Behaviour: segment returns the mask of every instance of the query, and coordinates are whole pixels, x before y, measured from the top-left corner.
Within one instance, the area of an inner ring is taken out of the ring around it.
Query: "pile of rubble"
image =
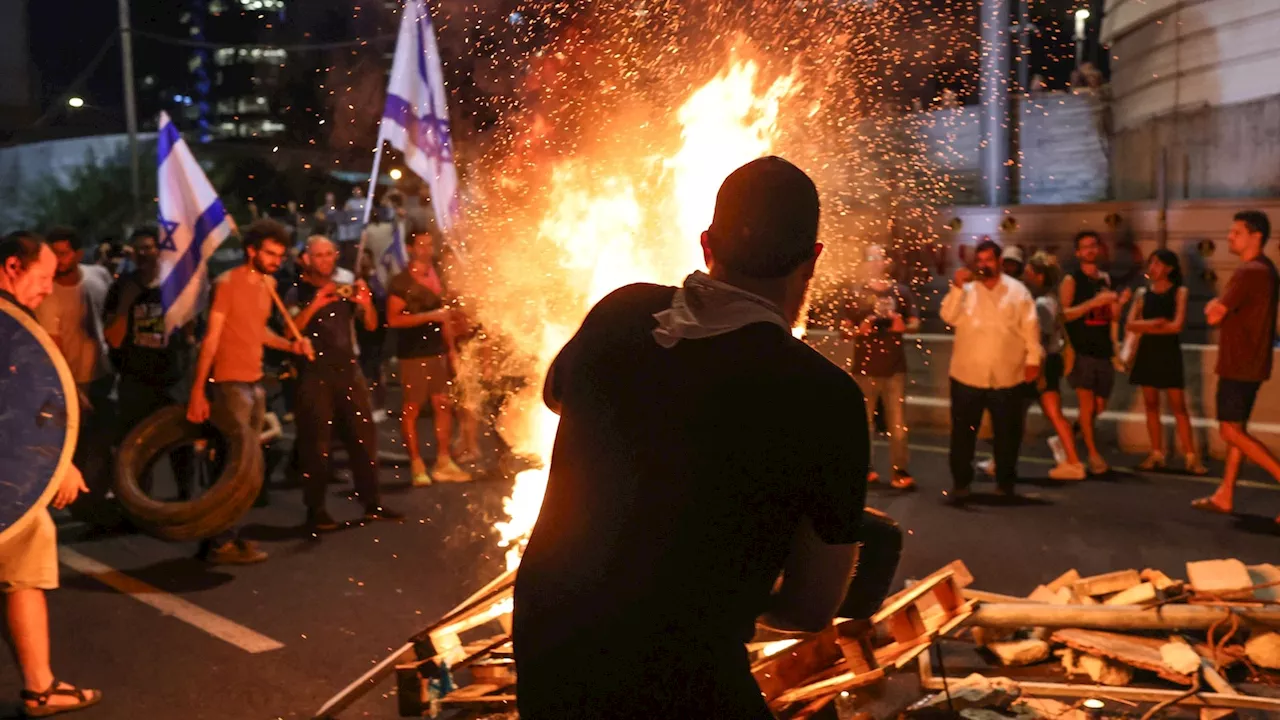
[[[1146,707],[1145,714],[1153,717],[1168,706],[1198,708],[1204,720],[1230,717],[1237,710],[1257,710],[1269,717],[1280,716],[1280,699],[1250,694],[1233,685],[1229,677],[1267,681],[1267,671],[1280,669],[1280,611],[1276,611],[1280,582],[1280,569],[1272,565],[1246,566],[1237,559],[1188,562],[1185,580],[1171,578],[1157,570],[1124,570],[1086,578],[1073,569],[1022,598],[965,590],[965,596],[981,601],[965,622],[970,637],[990,666],[959,680],[943,680],[929,661],[920,662],[922,684],[926,690],[950,690],[930,697],[908,710],[908,716],[926,718],[942,709],[970,718],[1079,718],[1107,716],[1108,702],[1117,703],[1131,716],[1135,707]],[[1074,698],[1074,702],[1044,701],[1045,697]],[[1004,673],[1017,678],[987,677]]]
[[[820,719],[861,720],[894,716],[923,693],[928,696],[904,710],[912,720],[931,718],[1083,720],[1106,717],[1156,717],[1165,709],[1190,710],[1204,720],[1219,720],[1239,711],[1280,718],[1280,678],[1269,674],[1280,667],[1280,569],[1271,565],[1246,566],[1236,559],[1187,563],[1185,580],[1171,578],[1157,570],[1124,570],[1085,578],[1073,569],[1022,598],[972,589],[974,579],[963,563],[957,560],[885,600],[871,619],[837,620],[819,633],[788,637],[762,630],[748,647],[754,676],[773,713],[784,720]],[[413,638],[326,704],[315,717],[330,719],[383,678],[395,674],[401,716],[508,717],[514,712],[516,671],[509,638],[514,572],[507,572]],[[918,664],[919,690],[904,671]],[[897,701],[891,699],[902,687],[905,679],[910,690]]]

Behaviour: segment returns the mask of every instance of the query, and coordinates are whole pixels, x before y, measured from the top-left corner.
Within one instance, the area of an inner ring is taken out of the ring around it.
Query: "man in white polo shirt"
[[[974,269],[959,268],[940,308],[941,318],[956,330],[950,367],[951,389],[951,424],[950,463],[954,486],[950,499],[962,503],[969,495],[974,473],[973,462],[978,429],[984,409],[991,413],[994,434],[996,479],[1001,496],[1014,496],[1017,477],[1016,464],[1023,427],[1023,400],[1018,391],[1021,385],[1038,377],[1042,354],[1034,298],[1021,282],[1001,272],[1001,246],[988,239],[976,247]]]

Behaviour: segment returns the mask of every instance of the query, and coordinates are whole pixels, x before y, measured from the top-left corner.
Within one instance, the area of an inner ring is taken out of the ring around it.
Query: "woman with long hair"
[[[1129,313],[1126,331],[1137,335],[1138,343],[1130,373],[1130,383],[1139,386],[1142,391],[1151,446],[1150,455],[1137,467],[1142,470],[1162,469],[1167,466],[1164,450],[1164,433],[1161,421],[1160,392],[1166,393],[1176,423],[1177,435],[1183,452],[1186,472],[1202,475],[1207,473],[1196,449],[1184,393],[1185,384],[1179,335],[1185,323],[1188,289],[1183,286],[1179,258],[1175,253],[1166,249],[1158,249],[1148,258],[1147,269],[1148,286],[1139,291]]]
[[[1039,250],[1029,259],[1024,272],[1024,280],[1035,297],[1035,305],[1041,332],[1041,341],[1044,353],[1040,376],[1035,383],[1039,401],[1043,414],[1052,424],[1060,441],[1065,458],[1049,471],[1050,478],[1062,480],[1084,480],[1087,474],[1085,466],[1078,456],[1071,424],[1063,415],[1060,388],[1060,384],[1066,370],[1063,352],[1066,346],[1066,336],[1062,311],[1058,298],[1058,284],[1061,278],[1061,271],[1055,256]]]

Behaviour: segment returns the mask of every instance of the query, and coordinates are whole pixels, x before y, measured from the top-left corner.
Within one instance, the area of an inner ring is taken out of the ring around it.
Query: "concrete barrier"
[[[912,426],[945,431],[949,429],[949,368],[953,338],[950,334],[922,333],[908,336],[907,361],[908,365],[907,404],[908,423]],[[1225,455],[1225,448],[1217,433],[1215,398],[1218,376],[1213,372],[1217,358],[1217,345],[1184,344],[1182,348],[1186,382],[1187,400],[1198,447],[1219,459]],[[1100,418],[1099,441],[1105,446],[1117,446],[1125,452],[1144,453],[1149,449],[1144,408],[1140,390],[1128,382],[1128,375],[1118,374],[1107,412]],[[1263,383],[1249,428],[1274,453],[1280,456],[1280,381]],[[842,339],[838,333],[811,329],[805,340],[840,367],[849,370],[852,364],[853,340]],[[1028,416],[1027,438],[1048,438],[1053,430],[1037,407]],[[1176,466],[1179,452],[1174,435],[1173,417],[1166,412],[1162,417],[1165,428],[1165,451]],[[1074,395],[1064,379],[1063,386],[1064,413],[1070,417],[1077,415]],[[1276,357],[1276,369],[1280,372],[1280,357]]]

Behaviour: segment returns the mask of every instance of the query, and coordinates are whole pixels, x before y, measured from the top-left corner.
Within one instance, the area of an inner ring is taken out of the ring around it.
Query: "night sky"
[[[29,3],[32,57],[41,94],[41,110],[57,100],[116,30],[117,11],[115,2],[77,3],[75,29],[69,31],[66,19],[67,6],[61,3],[35,2]],[[296,0],[290,4],[283,31],[295,41],[330,41],[394,30],[394,18],[385,17],[380,0],[368,0],[358,17],[353,17],[351,0]],[[1095,0],[1032,0],[1031,12],[1040,32],[1032,62],[1056,90],[1065,86],[1073,66],[1072,12]],[[53,126],[74,124],[79,128],[100,132],[120,131],[124,125],[119,44],[109,49],[87,80],[81,93],[89,105],[78,113],[60,113],[48,123]],[[141,37],[135,39],[135,66],[144,125],[156,111],[166,84],[178,89],[189,80],[184,65],[190,51]],[[133,19],[135,28],[178,37],[184,35],[173,0],[133,0]],[[312,67],[352,61],[349,51],[296,54],[290,64]],[[142,81],[150,74],[157,83],[148,89]],[[366,49],[374,57],[360,60],[379,62],[377,49]],[[486,0],[497,6],[504,0]]]

